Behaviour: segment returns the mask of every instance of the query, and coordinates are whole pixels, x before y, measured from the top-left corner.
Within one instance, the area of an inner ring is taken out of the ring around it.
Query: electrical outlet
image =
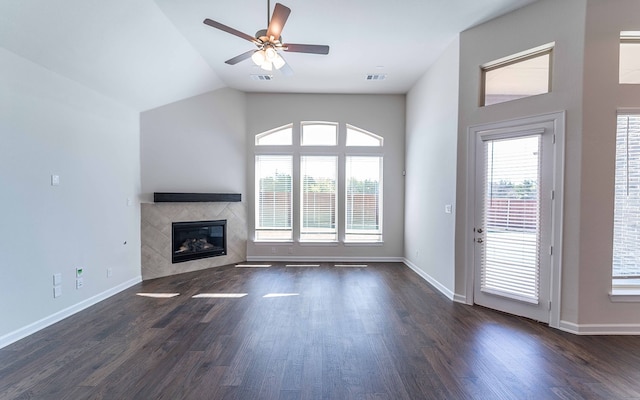
[[[79,289],[83,287],[83,278],[77,278],[76,281],[76,289]]]
[[[53,276],[53,285],[56,286],[61,285],[62,281],[62,274],[60,273],[55,273]]]
[[[60,297],[62,294],[62,287],[60,286],[54,286],[53,291],[54,289],[54,298]]]
[[[56,186],[60,185],[60,179],[59,175],[53,174],[51,176],[51,184],[52,186]]]
[[[110,277],[112,277],[113,273],[113,272],[112,268],[107,268],[107,275],[108,279]]]
[[[446,204],[445,207],[445,213],[450,214],[452,213],[452,205],[450,204]]]

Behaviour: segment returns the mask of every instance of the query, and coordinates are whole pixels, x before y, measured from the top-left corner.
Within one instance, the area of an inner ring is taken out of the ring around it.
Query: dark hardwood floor
[[[480,308],[451,303],[403,264],[371,264],[366,268],[339,268],[327,263],[315,268],[298,268],[275,264],[270,268],[236,268],[230,266],[144,282],[46,329],[0,350],[0,399],[390,399],[640,399],[640,336],[575,336],[523,319]],[[194,294],[247,293],[243,298],[193,298]],[[157,298],[137,296],[141,293],[180,293],[174,298]]]

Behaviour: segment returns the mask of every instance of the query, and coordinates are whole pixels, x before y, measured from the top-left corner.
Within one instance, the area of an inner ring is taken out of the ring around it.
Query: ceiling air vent
[[[251,77],[252,80],[257,81],[270,81],[274,79],[273,76],[274,75],[266,75],[252,74]]]
[[[366,80],[372,81],[376,80],[375,81],[385,80],[387,76],[386,74],[369,74],[367,75],[366,76]]]

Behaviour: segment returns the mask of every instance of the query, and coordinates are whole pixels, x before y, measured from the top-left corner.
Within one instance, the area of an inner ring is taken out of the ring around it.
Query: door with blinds
[[[476,138],[476,158],[474,249],[474,302],[480,305],[549,323],[550,298],[552,210],[553,192],[553,157],[554,135],[552,122],[479,132]]]

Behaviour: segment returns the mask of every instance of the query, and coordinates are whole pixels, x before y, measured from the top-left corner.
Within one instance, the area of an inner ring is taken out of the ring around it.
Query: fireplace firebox
[[[226,236],[226,220],[217,220],[213,221],[177,222],[172,222],[172,263],[176,263],[216,256],[226,255],[227,251]]]

